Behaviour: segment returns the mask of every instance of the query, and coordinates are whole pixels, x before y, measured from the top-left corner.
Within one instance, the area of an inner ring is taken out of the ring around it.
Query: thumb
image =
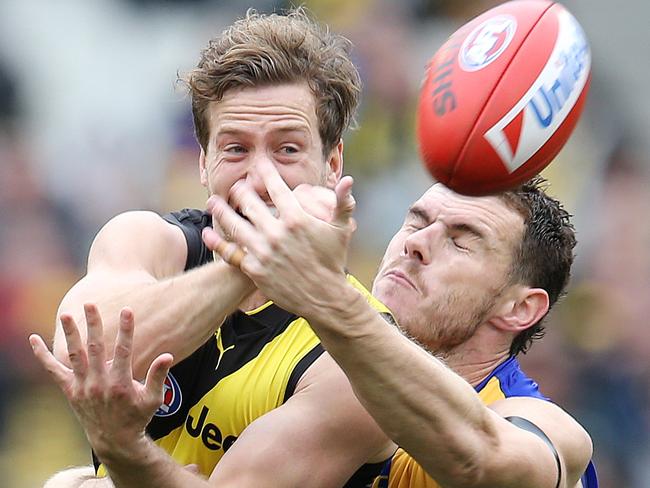
[[[163,389],[163,385],[166,377],[173,362],[173,356],[168,353],[163,353],[155,359],[150,366],[146,375],[145,384],[145,388],[152,401],[158,406],[162,402]]]
[[[343,227],[349,225],[352,220],[352,216],[356,206],[356,202],[352,194],[353,178],[350,176],[344,176],[338,183],[335,188],[336,200],[336,206],[334,213],[333,224]]]

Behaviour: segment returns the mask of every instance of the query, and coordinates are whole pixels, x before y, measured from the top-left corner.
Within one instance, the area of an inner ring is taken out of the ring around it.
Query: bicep
[[[221,483],[236,482],[236,486],[247,487],[267,486],[284,487],[302,486],[319,487],[340,487],[381,448],[388,444],[388,440],[357,401],[346,378],[328,355],[324,354],[317,362],[321,369],[330,369],[316,375],[313,381],[296,393],[284,404],[251,423],[220,461],[210,479],[217,486]]]
[[[83,304],[87,302],[99,303],[112,297],[125,293],[134,288],[154,282],[182,271],[187,254],[187,247],[182,232],[177,227],[167,223],[159,216],[151,212],[127,212],[112,219],[99,232],[93,242],[89,253],[86,274],[64,295],[57,312],[57,318],[63,313],[69,313],[80,323],[84,323],[83,312]],[[54,339],[55,351],[66,356],[64,352],[58,350],[62,345],[62,331],[57,319]],[[81,327],[82,334],[85,328]]]
[[[187,254],[187,245],[182,232],[179,227],[170,224],[153,212],[140,211],[122,213],[111,220],[99,231],[92,244],[88,259],[88,274],[97,273],[127,273],[137,272],[159,279],[175,274],[183,270]]]

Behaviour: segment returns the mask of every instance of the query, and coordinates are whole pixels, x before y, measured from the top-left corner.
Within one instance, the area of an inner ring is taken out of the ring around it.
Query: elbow
[[[494,482],[495,468],[501,464],[497,461],[500,450],[499,441],[485,431],[479,433],[473,431],[462,436],[463,441],[459,443],[459,437],[451,434],[441,445],[447,446],[444,459],[432,459],[433,463],[431,470],[427,469],[428,473],[442,485],[452,488],[486,488],[496,486]]]
[[[447,474],[449,482],[447,486],[453,487],[474,488],[483,488],[490,485],[485,484],[487,476],[485,467],[482,462],[483,456],[478,454],[471,456],[465,456],[455,462],[450,463],[450,467]]]

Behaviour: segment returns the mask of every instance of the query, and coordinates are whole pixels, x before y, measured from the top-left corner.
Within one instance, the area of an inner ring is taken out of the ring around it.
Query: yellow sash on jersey
[[[386,485],[390,488],[440,488],[440,485],[428,475],[425,471],[413,458],[402,449],[398,449],[393,457],[387,485],[385,477],[379,478],[373,483],[373,488],[379,488]],[[499,380],[497,377],[492,377],[478,395],[485,405],[488,405],[502,399],[506,398],[500,387]]]

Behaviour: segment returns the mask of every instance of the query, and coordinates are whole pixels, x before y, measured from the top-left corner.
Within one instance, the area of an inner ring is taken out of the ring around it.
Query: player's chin
[[[399,322],[399,317],[406,312],[415,305],[412,299],[413,294],[408,289],[397,287],[392,284],[387,282],[389,280],[385,277],[376,283],[373,289],[373,295],[389,309]]]

